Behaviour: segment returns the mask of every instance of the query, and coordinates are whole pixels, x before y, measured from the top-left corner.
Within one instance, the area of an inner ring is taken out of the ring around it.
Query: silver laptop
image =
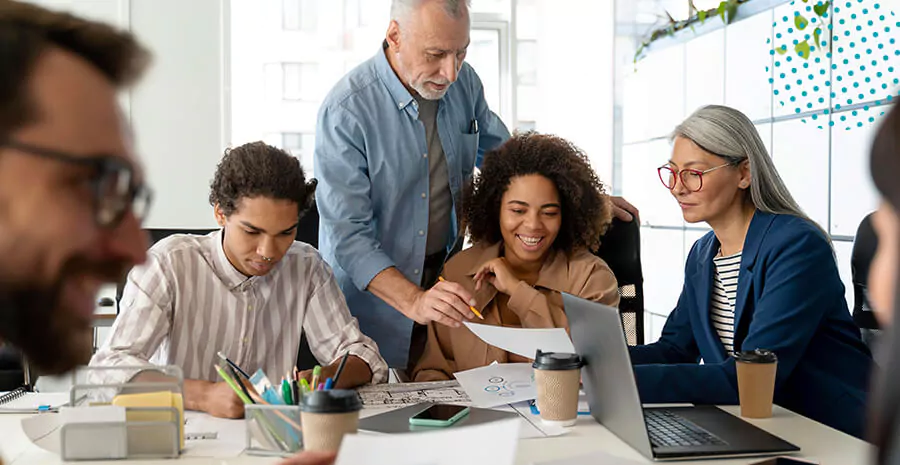
[[[622,440],[649,458],[659,460],[772,455],[800,451],[798,447],[756,427],[714,406],[658,407],[643,408],[640,400],[618,309],[563,293],[563,300],[574,346],[586,363],[582,373],[584,386],[593,417]]]

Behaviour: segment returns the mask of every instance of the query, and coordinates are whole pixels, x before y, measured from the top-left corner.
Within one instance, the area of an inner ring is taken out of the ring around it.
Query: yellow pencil
[[[479,318],[483,320],[484,318],[480,312],[473,306],[470,305],[469,307],[472,312]],[[441,282],[445,282],[445,279],[441,276],[439,276],[438,279]]]

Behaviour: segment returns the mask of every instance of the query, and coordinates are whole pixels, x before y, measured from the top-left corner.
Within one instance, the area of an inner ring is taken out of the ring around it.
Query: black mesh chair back
[[[618,219],[614,219],[608,230],[601,239],[601,245],[595,254],[606,262],[614,274],[617,280],[620,299],[619,308],[628,345],[639,345],[644,343],[644,301],[642,269],[640,255],[640,226],[636,221],[624,222]]]
[[[853,246],[851,258],[851,274],[854,296],[852,315],[854,320],[861,329],[864,342],[871,346],[878,334],[880,329],[877,321],[868,301],[866,288],[870,265],[875,253],[878,241],[871,220],[872,214],[868,214],[860,223]]]

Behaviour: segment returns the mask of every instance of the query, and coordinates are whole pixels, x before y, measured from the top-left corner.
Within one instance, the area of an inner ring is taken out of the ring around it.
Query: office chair
[[[878,323],[868,301],[867,294],[867,282],[870,265],[877,247],[877,238],[871,220],[871,213],[860,222],[853,245],[851,259],[851,277],[854,294],[854,301],[852,315],[854,320],[860,328],[863,340],[871,348],[876,341],[880,332]]]
[[[26,378],[24,368],[25,368],[21,352],[16,347],[5,343],[0,346],[0,391],[12,391],[32,381]]]
[[[601,238],[601,244],[595,254],[606,262],[611,269],[617,280],[620,299],[619,309],[628,345],[640,345],[644,343],[644,301],[642,269],[640,255],[640,226],[637,221],[624,222],[615,218],[607,231]]]
[[[306,243],[318,249],[319,219],[319,215],[314,198],[307,212],[302,215],[298,226],[296,240]],[[296,365],[299,370],[311,369],[319,363],[310,350],[309,344],[304,331],[301,336]]]

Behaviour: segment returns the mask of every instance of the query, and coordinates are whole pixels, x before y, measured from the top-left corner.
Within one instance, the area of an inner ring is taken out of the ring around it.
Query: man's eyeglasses
[[[135,182],[134,167],[120,158],[111,155],[79,156],[57,150],[40,147],[7,139],[0,139],[0,148],[8,148],[30,155],[89,168],[92,172],[90,183],[93,192],[96,224],[104,228],[115,228],[130,209],[139,222],[144,221],[152,200],[152,192],[149,187]]]
[[[684,169],[677,171],[667,165],[662,166],[658,168],[659,177],[663,185],[668,189],[674,189],[679,178],[687,191],[691,192],[696,192],[702,189],[703,183],[703,175],[711,172],[723,167],[735,165],[730,162],[703,171],[692,169]]]

